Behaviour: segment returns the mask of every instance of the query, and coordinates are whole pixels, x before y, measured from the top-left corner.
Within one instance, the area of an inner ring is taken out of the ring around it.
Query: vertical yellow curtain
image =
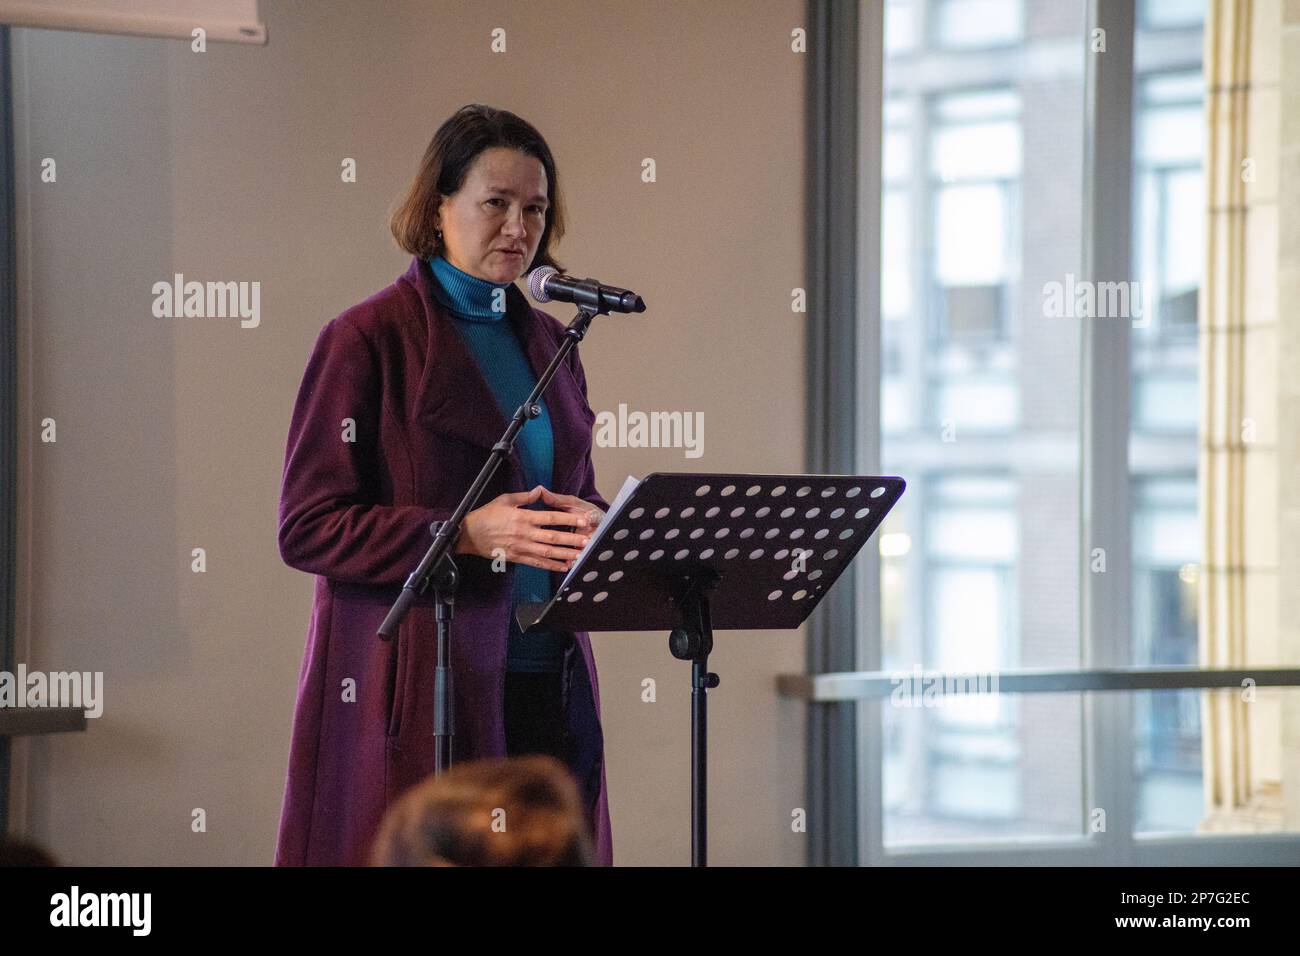
[[[1202,401],[1200,463],[1203,558],[1200,581],[1200,660],[1206,668],[1242,668],[1279,665],[1278,444],[1278,241],[1279,87],[1282,5],[1272,0],[1209,0],[1205,32],[1206,118],[1206,264],[1200,313]],[[1201,828],[1207,831],[1268,831],[1282,828],[1281,776],[1284,710],[1276,695],[1245,690],[1203,693],[1202,721],[1206,815]]]

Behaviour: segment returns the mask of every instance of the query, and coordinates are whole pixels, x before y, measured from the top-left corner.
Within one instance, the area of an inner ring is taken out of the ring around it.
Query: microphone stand
[[[379,638],[387,640],[393,636],[415,600],[432,583],[434,587],[437,629],[437,659],[434,688],[435,778],[451,766],[454,729],[453,676],[450,655],[451,628],[458,577],[452,547],[460,533],[464,517],[473,509],[502,461],[513,449],[516,436],[526,423],[541,414],[539,399],[570,351],[583,339],[592,320],[598,314],[608,314],[608,308],[602,303],[599,283],[585,278],[573,297],[580,310],[567,327],[560,347],[527,399],[516,411],[503,436],[493,447],[479,474],[449,519],[431,523],[433,543],[405,583],[401,592],[378,631]]]

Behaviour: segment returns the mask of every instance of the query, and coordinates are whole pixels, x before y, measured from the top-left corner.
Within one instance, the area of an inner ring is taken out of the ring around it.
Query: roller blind
[[[258,0],[0,0],[0,22],[14,26],[147,36],[190,38],[195,27],[203,27],[209,40],[261,44],[266,44],[266,29],[258,14]]]

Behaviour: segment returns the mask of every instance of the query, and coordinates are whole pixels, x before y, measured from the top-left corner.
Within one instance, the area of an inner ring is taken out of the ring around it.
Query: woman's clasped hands
[[[567,572],[605,514],[598,507],[571,495],[556,494],[540,485],[527,492],[504,494],[465,515],[455,552],[529,565],[552,571]],[[539,502],[553,511],[528,507]]]

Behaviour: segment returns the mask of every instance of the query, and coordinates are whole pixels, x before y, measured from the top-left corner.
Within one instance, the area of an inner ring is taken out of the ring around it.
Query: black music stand
[[[715,629],[795,629],[802,624],[875,531],[904,491],[905,481],[897,477],[794,475],[651,473],[611,510],[549,602],[521,604],[515,613],[522,631],[577,631],[670,630],[669,648],[675,658],[691,661],[692,866],[707,866],[707,689],[719,686],[719,677],[707,670]]]

